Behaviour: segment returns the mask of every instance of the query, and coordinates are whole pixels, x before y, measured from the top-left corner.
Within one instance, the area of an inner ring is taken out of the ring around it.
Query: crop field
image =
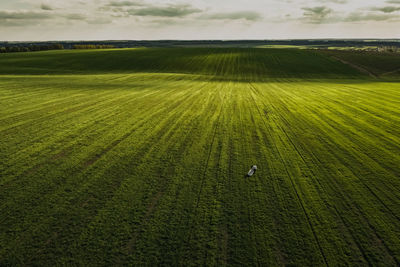
[[[88,51],[57,51],[0,55],[0,265],[74,266],[149,265],[192,266],[196,265],[297,266],[399,266],[400,259],[400,79],[374,79],[318,51],[286,49],[179,48]],[[254,163],[259,167],[257,173],[249,178],[244,176]]]

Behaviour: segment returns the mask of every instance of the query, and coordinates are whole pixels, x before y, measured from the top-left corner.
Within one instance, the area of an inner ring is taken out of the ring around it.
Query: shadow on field
[[[351,67],[320,53],[310,50],[251,48],[144,48],[140,49],[122,49],[93,51],[89,50],[78,51],[74,50],[7,54],[0,54],[0,74],[34,75],[55,74],[61,75],[72,74],[121,74],[144,73],[169,73],[198,75],[204,79],[215,81],[260,82],[273,80],[302,79],[339,79],[368,78],[368,76],[359,72]]]

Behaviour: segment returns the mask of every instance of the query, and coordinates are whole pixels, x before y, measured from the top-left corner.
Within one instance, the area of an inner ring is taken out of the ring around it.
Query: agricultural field
[[[393,74],[390,79],[371,77],[325,53],[313,50],[253,48],[145,48],[95,51],[54,51],[0,55],[0,265],[75,266],[144,265],[223,266],[227,265],[266,266],[399,266],[400,259],[400,77]],[[244,176],[254,163],[259,168],[253,177]]]

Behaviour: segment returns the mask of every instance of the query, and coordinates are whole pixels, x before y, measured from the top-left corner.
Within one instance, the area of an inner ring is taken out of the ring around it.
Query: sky
[[[166,39],[195,40],[216,39],[220,40],[243,39],[299,39],[322,38],[400,38],[400,0],[256,0],[141,0],[0,0],[0,41],[87,40],[157,40]]]

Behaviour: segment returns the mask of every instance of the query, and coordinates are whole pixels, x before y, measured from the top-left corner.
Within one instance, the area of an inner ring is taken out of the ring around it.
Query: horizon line
[[[296,38],[292,39],[288,38],[276,39],[80,39],[82,40],[76,39],[54,40],[25,40],[21,41],[11,40],[0,40],[0,42],[18,43],[27,42],[89,42],[94,41],[101,42],[99,41],[128,42],[153,42],[172,41],[189,42],[212,41],[216,42],[216,41],[220,42],[245,41],[323,41],[327,40],[346,41],[399,41],[400,43],[400,38],[396,37],[397,38]]]

